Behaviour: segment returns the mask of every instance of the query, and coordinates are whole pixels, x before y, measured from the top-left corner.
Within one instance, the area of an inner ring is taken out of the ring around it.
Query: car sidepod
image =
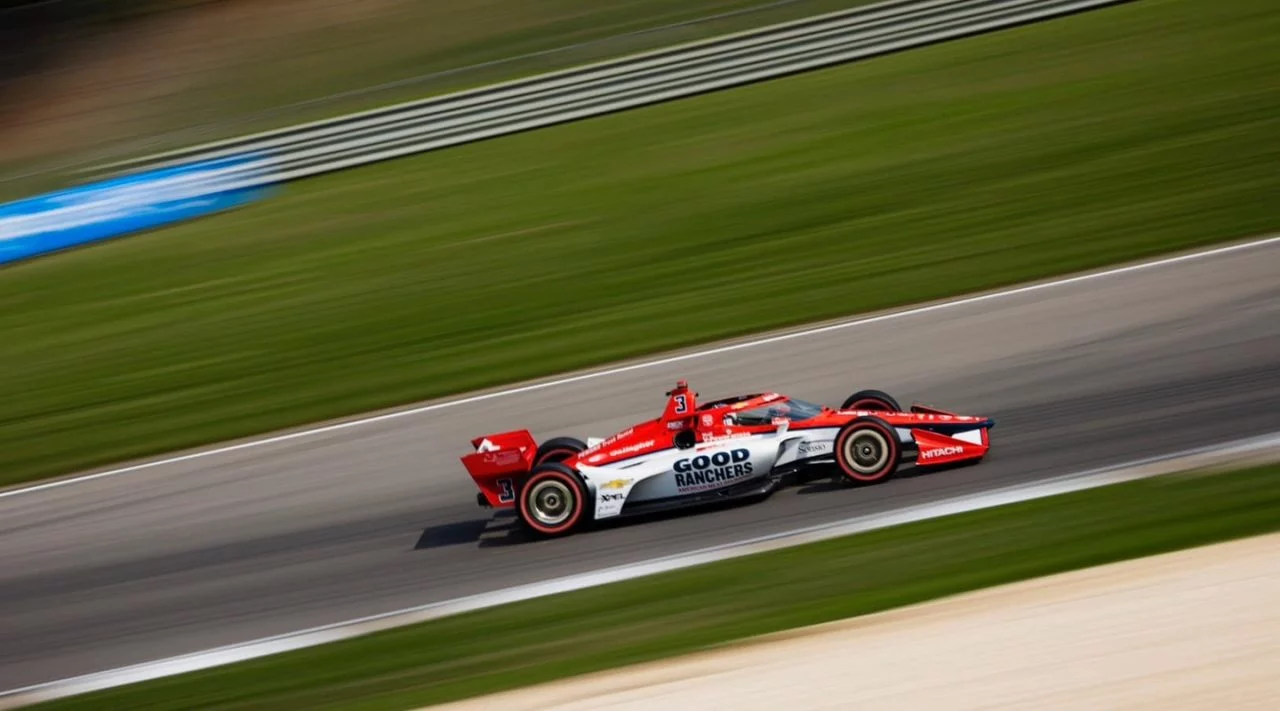
[[[686,449],[674,448],[598,467],[583,465],[577,468],[595,495],[595,519],[601,519],[619,516],[629,512],[661,508],[673,508],[723,496],[745,489],[770,477],[780,454],[780,438],[775,433],[698,444]]]

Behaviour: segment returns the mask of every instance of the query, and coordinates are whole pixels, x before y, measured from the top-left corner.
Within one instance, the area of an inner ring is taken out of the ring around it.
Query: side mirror
[[[674,440],[675,446],[679,449],[688,449],[694,447],[696,443],[696,439],[695,432],[691,429],[683,429],[676,434]]]

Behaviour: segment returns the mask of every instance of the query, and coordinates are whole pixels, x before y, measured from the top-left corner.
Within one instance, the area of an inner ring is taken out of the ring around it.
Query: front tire
[[[901,462],[902,446],[894,428],[879,418],[869,416],[856,419],[844,426],[837,435],[834,444],[836,463],[846,479],[856,485],[870,485],[884,482],[893,476]]]
[[[568,467],[555,462],[536,467],[521,488],[518,500],[518,514],[523,524],[539,535],[550,537],[562,536],[573,532],[585,518],[587,509],[587,490],[578,475]]]
[[[841,410],[887,411],[898,412],[902,411],[900,404],[889,394],[879,390],[865,389],[854,393],[847,398],[841,406]]]

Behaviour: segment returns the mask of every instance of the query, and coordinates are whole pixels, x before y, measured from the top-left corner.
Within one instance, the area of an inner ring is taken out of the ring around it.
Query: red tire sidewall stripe
[[[900,444],[897,440],[895,434],[876,422],[864,422],[857,428],[850,428],[837,438],[837,462],[843,473],[849,478],[862,482],[873,482],[884,477],[887,471],[891,469],[900,454]],[[844,447],[847,440],[863,428],[873,428],[878,431],[884,436],[891,449],[889,458],[883,468],[877,473],[870,475],[859,474],[851,470],[846,464],[843,457]]]
[[[560,533],[573,527],[581,516],[585,507],[584,492],[582,488],[574,478],[559,472],[542,472],[531,477],[522,489],[519,499],[520,511],[522,516],[528,525],[541,533],[550,534]],[[576,502],[573,515],[563,523],[556,527],[547,527],[540,524],[533,518],[528,509],[526,495],[536,484],[545,479],[557,479],[567,484],[574,493]]]

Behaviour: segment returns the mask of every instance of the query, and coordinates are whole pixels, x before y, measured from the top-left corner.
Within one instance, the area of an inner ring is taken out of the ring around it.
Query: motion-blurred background
[[[854,5],[848,0],[636,0],[625,2],[573,0],[118,0],[6,0],[0,14],[0,174],[0,196],[15,196],[19,177],[41,188],[55,183],[48,171],[318,118],[709,36]]]
[[[1280,14],[1269,0],[985,0],[898,0],[867,14],[868,0],[40,0],[2,3],[0,36],[0,488],[0,580],[0,691],[466,596],[912,507],[1060,483],[1064,477],[1203,447],[1280,432],[1280,247],[1280,125]],[[1158,479],[880,532],[434,623],[68,703],[64,708],[399,708],[708,646],[756,633],[872,612],[955,592],[1280,528],[1280,484],[1274,464],[1231,476]],[[771,389],[830,405],[865,387],[995,419],[993,456],[977,466],[857,488],[826,482],[776,494],[770,502],[530,543],[477,501],[459,460],[473,437],[519,427],[547,436],[603,437],[657,414],[663,390],[683,377],[706,398]],[[794,338],[327,430],[171,458],[171,453],[769,331],[1229,245],[1232,249]],[[314,127],[261,150],[304,172],[233,198],[203,198],[226,166],[158,175],[129,159],[467,89],[483,92],[432,114],[379,113],[388,125]],[[482,89],[490,84],[836,11],[845,13],[746,48],[736,45],[569,89],[542,80],[522,98]],[[692,85],[709,73],[752,82],[587,117],[571,113]],[[754,70],[817,60],[830,64],[763,80]],[[521,125],[562,110],[571,120]]]

